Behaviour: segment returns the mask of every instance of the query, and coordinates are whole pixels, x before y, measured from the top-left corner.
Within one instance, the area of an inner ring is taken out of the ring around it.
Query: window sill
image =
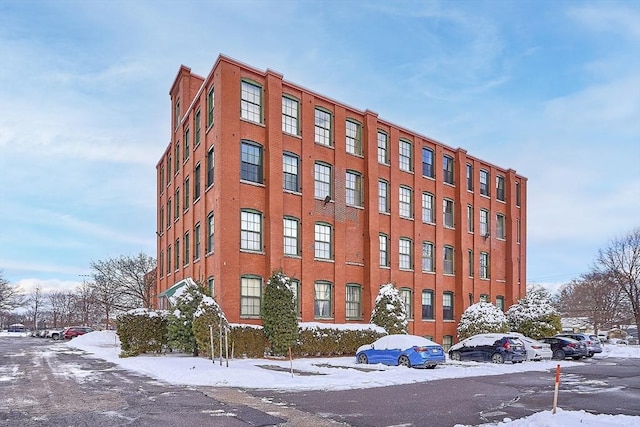
[[[251,181],[240,179],[240,183],[254,186],[259,187],[265,188],[266,187],[264,183],[262,183]]]

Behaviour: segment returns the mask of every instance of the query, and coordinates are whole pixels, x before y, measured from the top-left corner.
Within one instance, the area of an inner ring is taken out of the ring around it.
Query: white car
[[[551,360],[553,355],[550,344],[539,341],[526,336],[520,333],[512,332],[510,333],[519,337],[524,344],[526,350],[527,356],[527,361],[532,361]]]
[[[47,338],[51,338],[55,340],[58,340],[63,339],[63,335],[64,331],[67,328],[63,328],[59,329],[53,329],[48,331],[46,336]]]

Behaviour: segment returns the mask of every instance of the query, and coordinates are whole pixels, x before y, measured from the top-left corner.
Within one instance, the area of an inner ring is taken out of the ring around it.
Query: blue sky
[[[528,177],[528,283],[544,284],[553,289],[590,270],[599,249],[640,225],[640,1],[234,1],[54,1],[4,0],[0,2],[0,267],[5,278],[26,288],[38,283],[45,290],[74,288],[90,270],[90,261],[143,252],[155,257],[155,165],[170,139],[169,89],[181,63],[206,76],[220,53],[261,69],[274,69],[290,81],[360,109],[376,111],[381,117]]]

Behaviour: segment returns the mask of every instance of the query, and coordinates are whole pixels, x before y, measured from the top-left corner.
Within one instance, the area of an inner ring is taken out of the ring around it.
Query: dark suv
[[[585,342],[575,340],[569,337],[559,336],[544,338],[539,341],[541,341],[549,344],[553,353],[553,359],[559,360],[563,360],[568,357],[578,360],[589,355]]]
[[[89,327],[77,326],[73,326],[75,327],[70,327],[65,330],[64,333],[64,339],[71,339],[78,336],[83,335],[89,332],[93,332],[93,329]]]
[[[587,357],[592,357],[596,353],[602,353],[602,347],[600,341],[597,336],[584,333],[562,333],[555,336],[560,337],[566,337],[571,338],[575,340],[584,342],[587,348]]]
[[[456,344],[449,349],[449,356],[451,360],[458,361],[464,360],[481,361],[490,361],[494,363],[502,363],[509,361],[516,363],[520,363],[526,360],[526,351],[522,342],[517,336],[506,334],[490,333],[488,334],[479,334],[468,338]]]

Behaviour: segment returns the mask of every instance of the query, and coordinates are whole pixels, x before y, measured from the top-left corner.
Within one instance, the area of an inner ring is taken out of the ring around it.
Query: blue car
[[[514,335],[506,334],[489,333],[475,335],[464,340],[456,344],[449,349],[449,356],[452,361],[489,361],[493,363],[501,364],[509,361],[513,363],[520,363],[526,360],[526,352],[525,347],[520,338]]]
[[[394,366],[401,366],[432,369],[446,361],[444,350],[439,344],[420,336],[403,334],[395,334],[382,337],[371,344],[364,345],[359,348],[356,353],[356,362],[360,364],[382,364]]]

